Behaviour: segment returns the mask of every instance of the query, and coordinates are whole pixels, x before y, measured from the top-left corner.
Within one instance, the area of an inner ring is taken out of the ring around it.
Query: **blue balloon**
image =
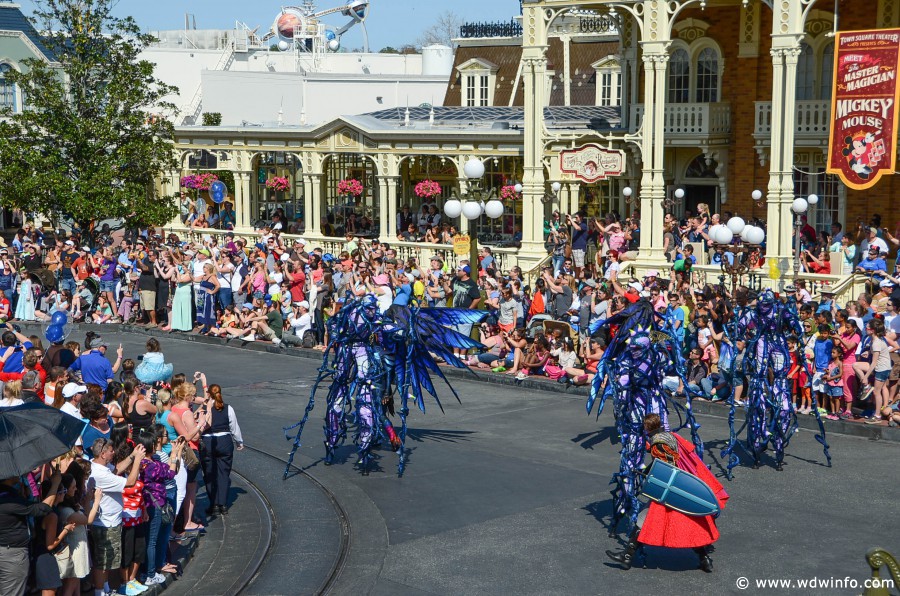
[[[51,320],[51,326],[58,326],[62,327],[64,325],[68,322],[67,313],[62,311],[57,311],[52,315]]]
[[[225,197],[226,196],[222,193],[218,193],[218,192],[212,194],[212,198],[213,202],[219,204],[223,202]]]
[[[54,324],[49,326],[45,332],[45,337],[49,343],[59,343],[64,340],[65,336],[63,325],[59,324]],[[54,313],[57,314],[66,314],[64,313]]]

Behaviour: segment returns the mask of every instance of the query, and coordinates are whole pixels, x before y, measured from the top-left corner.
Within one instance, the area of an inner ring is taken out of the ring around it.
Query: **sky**
[[[450,10],[466,21],[508,21],[511,17],[519,14],[519,0],[371,0],[369,17],[366,22],[371,52],[386,46],[398,47],[414,43],[422,31],[430,27],[439,15]],[[261,1],[210,0],[119,0],[116,10],[119,16],[133,16],[144,30],[178,29],[184,27],[184,15],[187,11],[195,16],[198,29],[232,29],[237,19],[253,28],[259,25],[261,34],[269,29],[282,6],[301,4],[299,0],[286,0],[282,3]],[[343,43],[344,48],[363,47],[363,37],[356,27],[344,36]],[[316,5],[319,10],[340,6],[345,0],[317,0]],[[324,18],[325,22],[339,27],[349,20],[338,13]],[[24,12],[29,15],[35,4],[34,0],[17,0]]]

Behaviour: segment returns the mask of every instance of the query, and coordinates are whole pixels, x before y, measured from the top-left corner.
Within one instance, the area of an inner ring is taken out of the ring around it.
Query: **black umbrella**
[[[86,426],[85,422],[57,409],[38,403],[28,403],[19,406],[8,408],[0,408],[0,479],[23,475],[37,467],[71,450]]]

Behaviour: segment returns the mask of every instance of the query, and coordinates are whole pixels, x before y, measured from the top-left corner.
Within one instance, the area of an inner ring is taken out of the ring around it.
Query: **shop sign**
[[[606,179],[611,176],[619,176],[625,172],[625,157],[623,151],[605,149],[595,144],[588,144],[573,150],[565,150],[560,153],[560,167],[562,173],[572,175],[577,179],[587,183],[591,183]]]
[[[470,237],[467,235],[458,235],[453,238],[453,249],[455,254],[460,257],[468,255],[470,250]]]
[[[864,31],[840,32],[836,34],[830,136],[827,173],[837,174],[848,187],[859,190],[870,188],[883,176],[895,173],[897,129],[896,123],[897,105],[900,95],[897,78],[898,64],[900,60],[900,29],[880,29]]]

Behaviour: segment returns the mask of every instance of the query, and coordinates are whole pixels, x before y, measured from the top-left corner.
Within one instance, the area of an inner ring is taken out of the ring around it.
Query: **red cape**
[[[696,548],[714,543],[720,537],[713,516],[689,516],[652,501],[638,537],[638,542],[647,545],[674,548]],[[720,508],[724,508],[729,496],[722,486],[694,451],[694,445],[677,434],[671,433],[677,438],[679,455],[676,464],[679,469],[695,475],[705,482],[716,495]]]

